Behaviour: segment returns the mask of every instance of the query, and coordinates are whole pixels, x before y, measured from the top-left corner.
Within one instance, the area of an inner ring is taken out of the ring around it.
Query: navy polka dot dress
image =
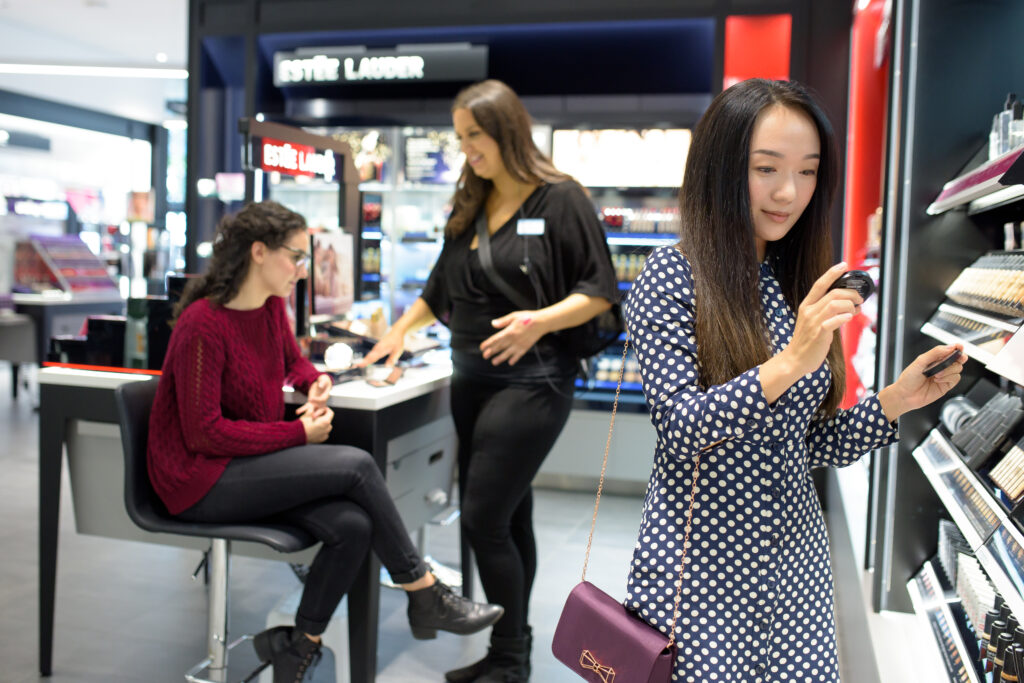
[[[833,587],[826,528],[810,475],[812,467],[849,465],[867,451],[889,444],[898,437],[874,395],[828,420],[813,419],[831,381],[827,364],[802,378],[771,406],[767,406],[756,367],[725,383],[702,391],[697,383],[694,294],[689,263],[676,248],[662,247],[653,252],[631,290],[624,308],[629,333],[641,367],[644,391],[658,436],[654,464],[645,500],[642,522],[631,565],[625,605],[666,634],[672,621],[672,605],[691,489],[693,457],[701,453],[694,517],[676,631],[679,653],[673,681],[839,682],[833,609]],[[777,352],[791,340],[795,317],[768,265],[762,265],[759,285],[764,317]]]

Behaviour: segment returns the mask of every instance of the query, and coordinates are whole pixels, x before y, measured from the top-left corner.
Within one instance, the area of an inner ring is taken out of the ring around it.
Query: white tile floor
[[[200,553],[167,547],[80,535],[75,532],[68,484],[64,482],[59,553],[53,683],[88,682],[176,682],[204,649],[205,590],[190,578]],[[9,368],[0,363],[0,535],[0,683],[20,683],[39,680],[37,658],[37,413],[33,411],[34,391],[11,401]],[[579,681],[553,658],[548,647],[565,596],[579,578],[593,502],[592,495],[538,490],[536,508],[540,566],[530,615],[535,628],[534,681],[548,683]],[[444,670],[472,662],[486,650],[486,634],[463,638],[443,634],[435,641],[414,641],[404,618],[405,598],[392,590],[383,592],[377,679],[380,683],[442,681]],[[588,579],[620,598],[640,514],[640,498],[607,496],[603,501]],[[298,585],[285,563],[237,557],[232,564],[232,623],[234,633],[259,631],[275,601]],[[877,643],[890,643],[892,649],[879,651],[883,683],[926,680],[892,666],[894,652],[918,652],[929,643],[912,642],[913,634],[924,632],[911,616],[867,615]],[[440,561],[457,566],[457,540],[454,529],[433,528],[428,551]],[[241,675],[254,665],[252,654],[245,652],[233,658],[232,670]],[[316,681],[333,681],[333,662],[328,655],[317,670]],[[857,600],[840,600],[840,609],[866,609],[859,595]],[[866,653],[844,653],[843,660],[857,657],[862,665]]]

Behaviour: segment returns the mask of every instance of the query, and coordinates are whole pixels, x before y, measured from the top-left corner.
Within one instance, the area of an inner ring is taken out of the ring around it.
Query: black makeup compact
[[[957,361],[962,352],[958,349],[956,349],[944,358],[932,364],[922,371],[922,374],[927,377],[931,377],[952,365],[953,363]]]
[[[830,286],[829,290],[844,288],[855,290],[861,297],[865,301],[875,290],[875,286],[872,278],[867,272],[858,270],[851,270],[841,276]]]

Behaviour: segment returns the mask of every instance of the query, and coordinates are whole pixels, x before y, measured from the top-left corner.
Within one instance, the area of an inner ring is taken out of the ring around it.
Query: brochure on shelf
[[[1020,385],[1024,385],[1024,334],[1021,327],[1013,335],[987,366],[988,369]]]

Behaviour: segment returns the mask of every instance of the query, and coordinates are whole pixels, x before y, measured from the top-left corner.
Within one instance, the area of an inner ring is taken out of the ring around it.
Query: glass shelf
[[[932,560],[928,560],[922,568],[906,585],[916,614],[927,623],[936,639],[946,670],[951,680],[960,683],[983,683],[985,679],[979,672],[964,639],[973,635],[963,633],[953,615],[952,609],[961,609],[958,598],[949,598],[943,590]]]
[[[677,235],[670,233],[630,233],[606,232],[606,238],[609,245],[638,246],[646,246],[650,247],[674,245],[678,242],[679,238]]]

